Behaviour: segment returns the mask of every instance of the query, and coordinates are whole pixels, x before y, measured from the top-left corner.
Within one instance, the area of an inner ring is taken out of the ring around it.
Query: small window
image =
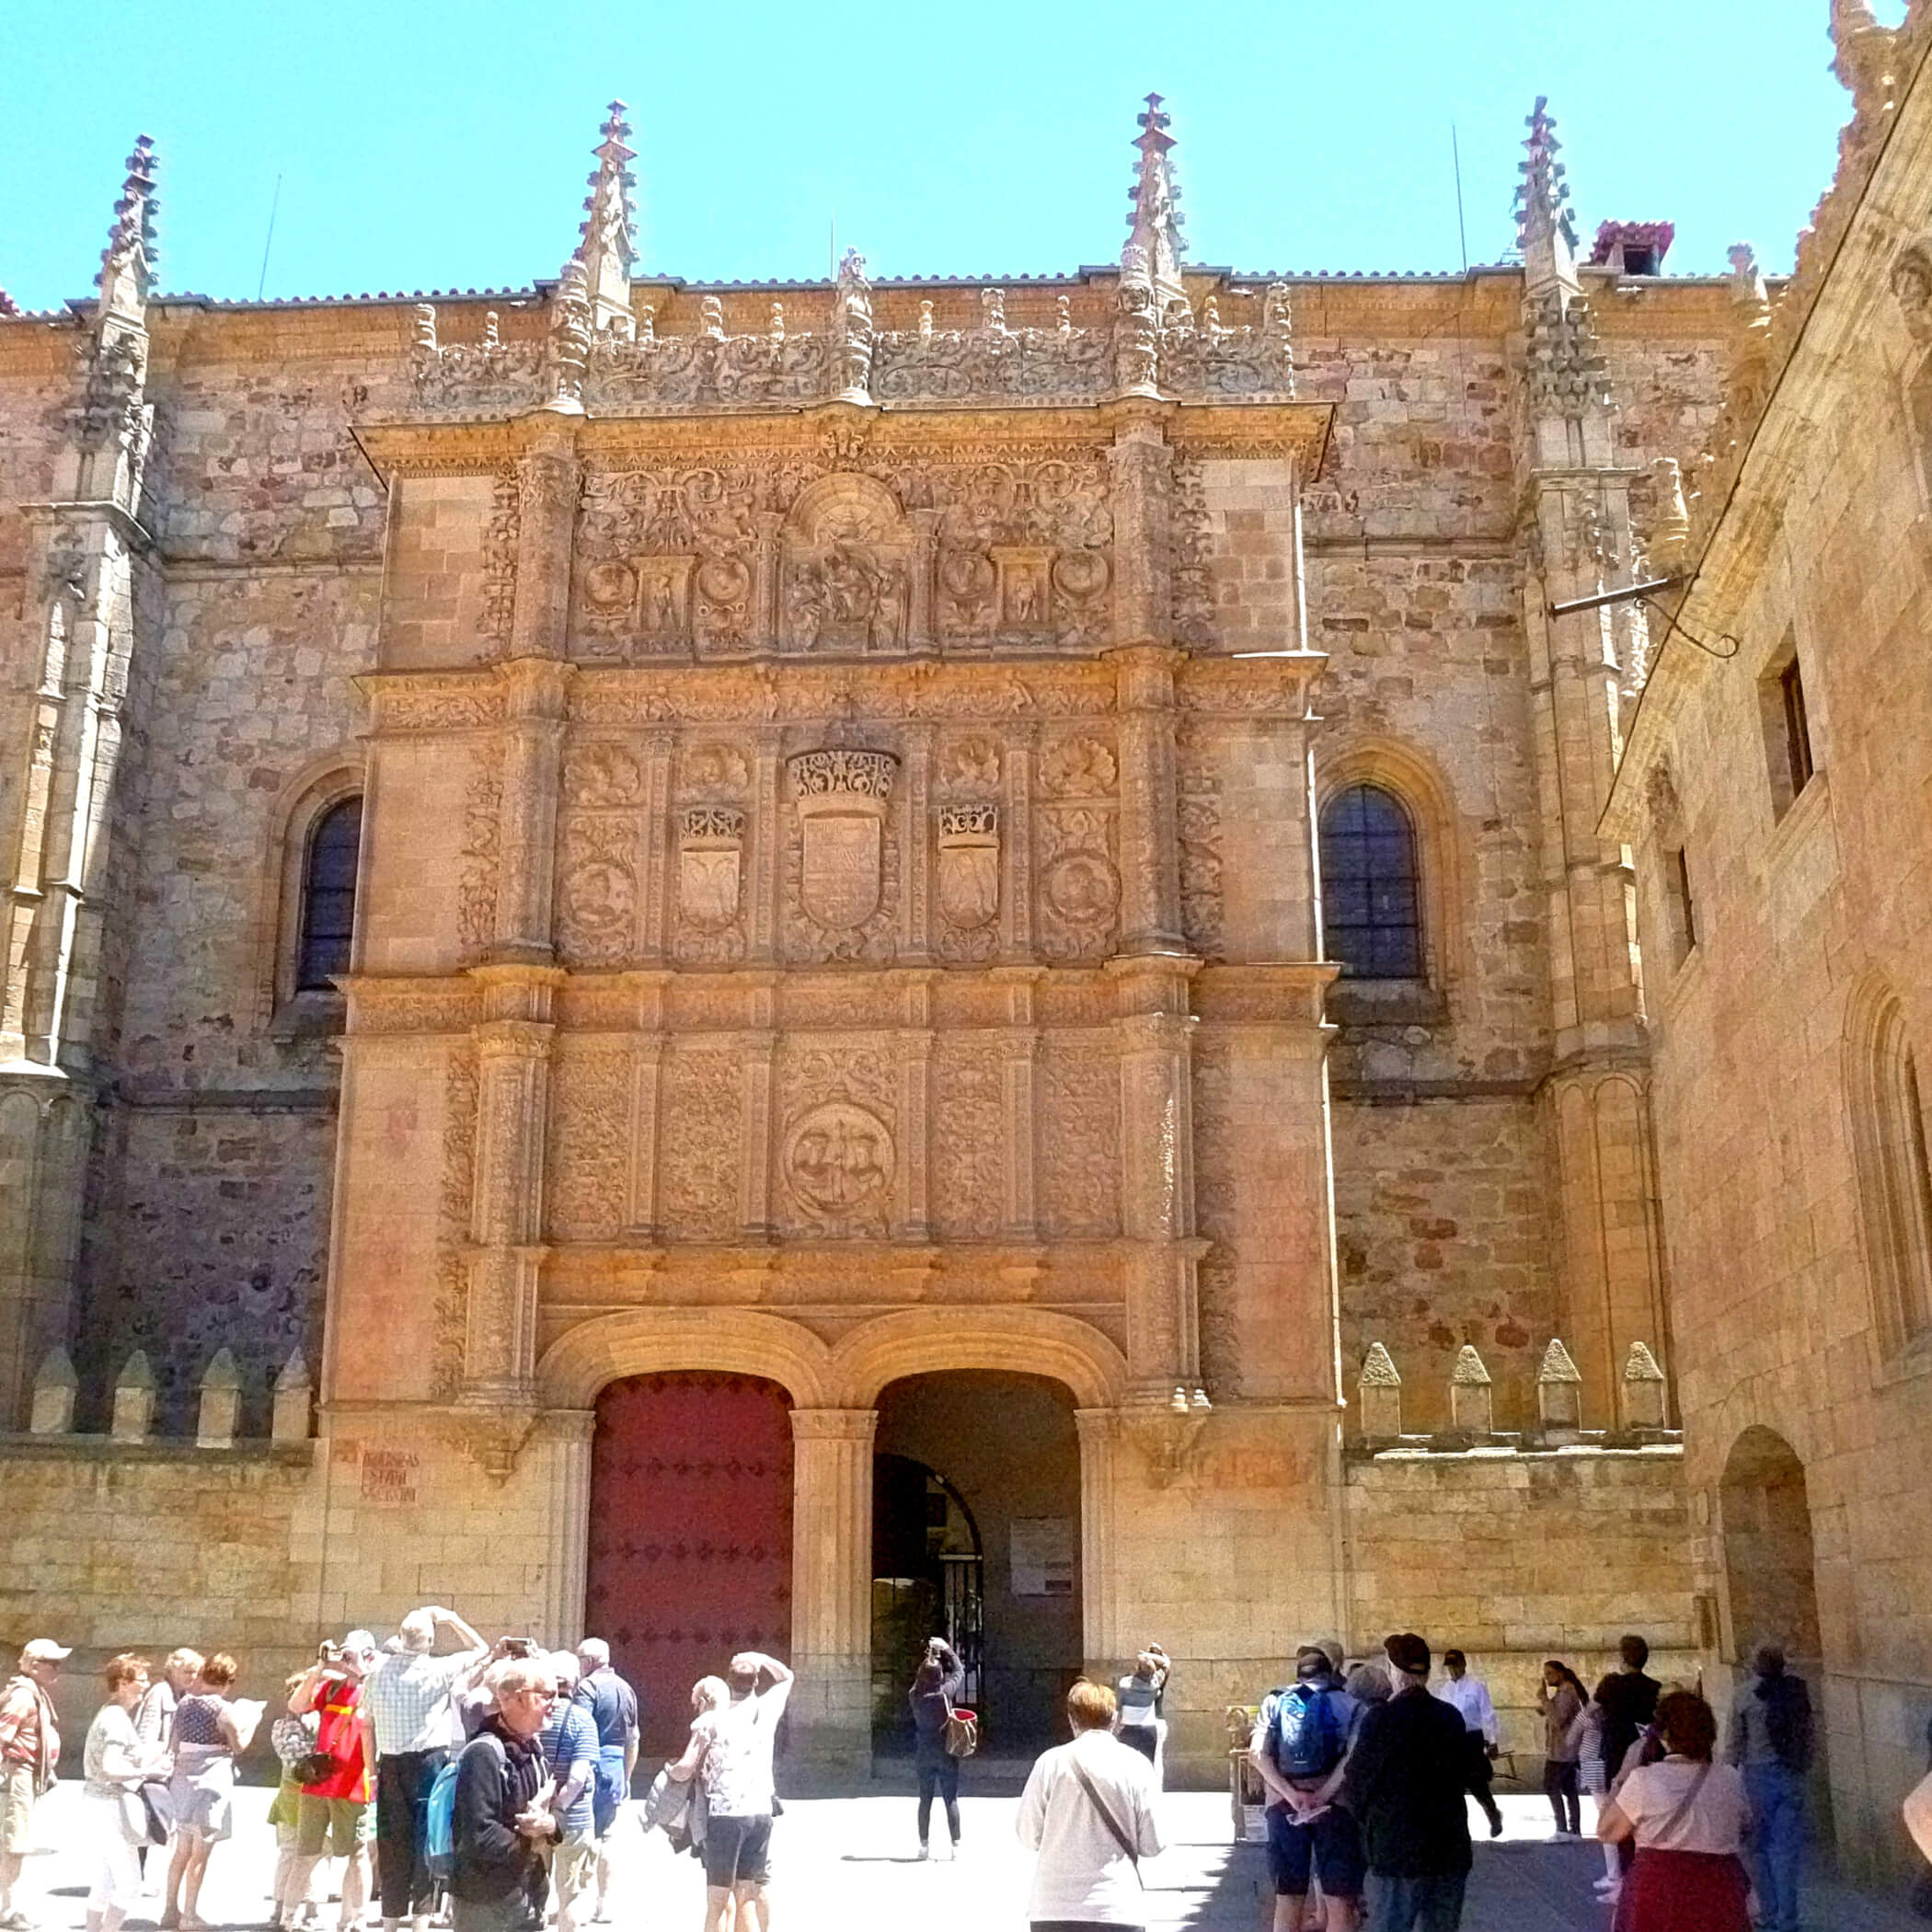
[[[1681,966],[1698,943],[1696,906],[1685,849],[1680,845],[1666,854],[1666,876],[1674,962]]]
[[[1899,1347],[1932,1333],[1932,1167],[1915,1050],[1907,1038],[1901,1006],[1895,999],[1885,1002],[1870,1029],[1855,1070],[1855,1138],[1881,1333],[1889,1346]]]
[[[1649,246],[1626,243],[1623,251],[1624,274],[1630,276],[1653,276],[1659,271],[1655,248]]]
[[[1795,653],[1778,675],[1792,793],[1794,798],[1803,790],[1815,771],[1811,743],[1800,668]]]
[[[1329,957],[1341,962],[1343,977],[1417,980],[1424,976],[1417,841],[1410,817],[1397,797],[1377,786],[1363,785],[1345,788],[1331,800],[1321,816],[1320,837],[1324,927]]]
[[[316,822],[311,833],[303,880],[301,937],[296,980],[297,992],[332,990],[333,978],[349,971],[355,907],[362,800],[352,797],[329,808]]]
[[[1808,786],[1816,770],[1802,671],[1793,640],[1788,637],[1783,648],[1760,681],[1760,704],[1765,743],[1766,764],[1775,817],[1781,817]]]

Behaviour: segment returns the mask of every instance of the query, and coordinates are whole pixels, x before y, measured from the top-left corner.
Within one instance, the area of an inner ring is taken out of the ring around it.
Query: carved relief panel
[[[1055,1236],[1080,1237],[1111,1236],[1120,1233],[1119,1199],[1121,1082],[1119,1059],[1110,1035],[1100,1030],[1056,1029],[1045,1033],[1041,1062],[1040,1145],[1043,1174],[1042,1202],[1047,1229]]]
[[[645,753],[636,742],[600,738],[571,746],[564,764],[555,893],[555,929],[559,956],[568,966],[594,969],[620,966],[636,954],[642,857],[650,832]]]
[[[615,1238],[624,1224],[633,1133],[634,1059],[627,1044],[606,1039],[576,1039],[567,1034],[559,1040],[552,1065],[547,1137],[546,1202],[549,1237],[556,1241],[597,1241]]]
[[[934,1055],[931,1193],[935,1230],[942,1239],[990,1239],[998,1236],[1003,1227],[1006,1163],[1011,1158],[1005,1097],[1006,1043],[996,1036],[941,1033]]]
[[[680,757],[674,832],[676,842],[676,914],[672,950],[678,961],[694,965],[730,965],[745,957],[746,851],[749,822],[746,807],[753,765],[748,749],[735,741],[702,738],[684,746]]]
[[[741,1049],[734,1043],[704,1037],[674,1041],[662,1068],[659,1162],[660,1215],[670,1236],[687,1240],[730,1240],[740,1232],[739,1208],[743,1117]]]
[[[869,444],[866,432],[836,431],[824,443],[752,454],[723,449],[648,468],[589,472],[581,494],[572,574],[572,653],[582,661],[627,662],[760,654],[871,656],[928,650],[1098,650],[1110,639],[1113,530],[1103,448],[983,444],[926,453]]]
[[[897,1127],[896,1076],[889,1041],[815,1041],[809,1038],[790,1038],[781,1044],[776,1126],[780,1228],[789,1236],[885,1237],[892,1213]]]
[[[1110,738],[1089,730],[1053,733],[1042,740],[1037,762],[1039,799],[1034,811],[1038,947],[1043,958],[1061,960],[1098,960],[1114,949],[1120,898],[1118,840],[1118,760]]]
[[[1184,728],[1178,738],[1178,828],[1182,928],[1191,949],[1208,960],[1219,959],[1224,951],[1222,873],[1223,861],[1222,814],[1219,780],[1211,753],[1201,738],[1202,728],[1198,722]]]

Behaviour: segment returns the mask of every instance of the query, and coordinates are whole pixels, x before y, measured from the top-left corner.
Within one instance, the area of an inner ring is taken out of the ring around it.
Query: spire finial
[[[1169,155],[1177,143],[1167,132],[1172,118],[1162,110],[1162,96],[1150,92],[1144,110],[1136,118],[1142,132],[1133,144],[1141,154],[1135,182],[1129,194],[1133,206],[1126,220],[1131,232],[1121,256],[1121,279],[1134,281],[1153,290],[1156,314],[1164,313],[1169,301],[1185,298],[1179,266],[1184,248],[1182,219],[1177,209],[1180,197]]]
[[[623,100],[611,101],[594,153],[598,165],[589,177],[580,242],[572,259],[583,267],[594,329],[628,336],[634,328],[630,301],[630,270],[638,257],[635,234],[634,177],[627,166],[636,153],[627,144],[631,131]]]
[[[98,283],[101,313],[113,313],[137,324],[144,319],[146,298],[154,283],[158,257],[156,218],[158,200],[155,190],[155,158],[153,139],[142,133],[126,163],[126,175],[107,247],[103,252]]]
[[[1577,242],[1564,166],[1557,157],[1562,150],[1546,97],[1538,96],[1525,124],[1529,131],[1515,201],[1519,244],[1524,257],[1526,284],[1533,292],[1558,282],[1577,287],[1576,262]]]

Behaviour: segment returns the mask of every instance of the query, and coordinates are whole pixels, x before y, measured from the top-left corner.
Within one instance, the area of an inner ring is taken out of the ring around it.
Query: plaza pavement
[[[1015,1798],[967,1796],[963,1802],[965,1846],[959,1863],[919,1864],[914,1857],[913,1800],[903,1795],[790,1800],[777,1829],[774,1918],[780,1932],[1023,1932],[1030,1860],[1014,1839]],[[1503,1793],[1506,1836],[1479,1843],[1464,1932],[1607,1932],[1609,1914],[1592,1901],[1589,1880],[1603,1869],[1594,1845],[1548,1843],[1548,1812],[1542,1798]],[[1264,1925],[1260,1850],[1229,1844],[1227,1800],[1214,1794],[1179,1793],[1163,1800],[1170,1849],[1146,1866],[1148,1932],[1254,1932]],[[643,1834],[631,1816],[622,1823],[619,1895],[613,1919],[619,1932],[697,1932],[702,1923],[702,1876],[695,1860],[673,1857],[661,1834]],[[43,1808],[40,1850],[29,1858],[19,1901],[40,1932],[71,1932],[84,1922],[85,1867],[78,1854],[82,1814],[77,1784],[63,1782]],[[217,1928],[261,1925],[274,1854],[266,1789],[246,1788],[237,1795],[236,1835],[213,1853],[202,1915]],[[1811,1902],[1807,1932],[1924,1932],[1923,1923],[1895,1908],[1822,1885]],[[145,1898],[129,1921],[133,1932],[154,1926],[159,1902]],[[330,1904],[320,1920],[325,1932],[333,1932],[337,1914]]]

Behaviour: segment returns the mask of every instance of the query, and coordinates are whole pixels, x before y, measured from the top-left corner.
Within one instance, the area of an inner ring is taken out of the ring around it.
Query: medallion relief
[[[795,1202],[807,1218],[830,1232],[857,1232],[883,1222],[889,1210],[894,1165],[893,1139],[883,1122],[867,1110],[845,1101],[827,1101],[808,1110],[791,1128],[781,1149],[780,1170]]]

